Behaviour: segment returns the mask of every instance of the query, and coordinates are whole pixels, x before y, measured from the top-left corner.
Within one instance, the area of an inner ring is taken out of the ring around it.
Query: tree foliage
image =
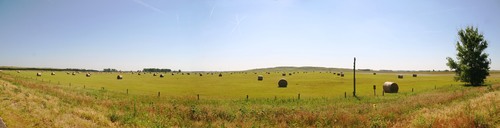
[[[457,54],[456,61],[449,57],[447,57],[448,63],[446,65],[456,72],[455,80],[468,83],[471,85],[476,86],[484,84],[484,80],[489,74],[489,72],[491,60],[488,60],[488,54],[484,51],[488,46],[488,42],[484,38],[483,34],[479,33],[477,28],[474,28],[473,26],[469,26],[464,29],[458,31],[459,41],[457,41],[456,46]]]

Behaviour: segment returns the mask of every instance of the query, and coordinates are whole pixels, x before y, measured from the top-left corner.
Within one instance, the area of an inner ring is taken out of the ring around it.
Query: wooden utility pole
[[[353,74],[353,79],[354,77],[353,82],[353,87],[354,91],[353,92],[353,96],[356,97],[356,59],[354,56]]]

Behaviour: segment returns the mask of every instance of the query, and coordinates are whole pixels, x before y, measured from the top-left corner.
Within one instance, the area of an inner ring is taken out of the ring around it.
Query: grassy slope
[[[459,86],[442,86],[435,90],[426,86],[420,91],[415,92],[403,91],[398,94],[387,94],[383,96],[373,97],[366,94],[361,96],[360,100],[353,98],[346,99],[338,97],[327,98],[313,97],[299,100],[293,99],[252,99],[248,101],[229,95],[227,100],[219,100],[215,97],[198,101],[193,96],[160,98],[148,95],[125,94],[121,92],[99,90],[98,88],[85,88],[63,85],[58,85],[54,82],[50,83],[3,74],[1,79],[8,80],[0,82],[4,86],[1,90],[0,114],[9,126],[58,127],[101,127],[128,126],[137,127],[172,126],[183,126],[190,127],[216,125],[252,127],[250,126],[271,126],[276,127],[295,126],[299,127],[308,126],[324,127],[329,126],[414,126],[423,127],[429,125],[438,127],[451,125],[446,122],[457,116],[466,118],[451,120],[459,122],[462,127],[469,127],[483,125],[499,127],[499,111],[493,106],[500,106],[496,100],[499,98],[498,91],[491,92],[484,87],[471,88]],[[432,83],[442,75],[436,75],[424,80],[428,83]],[[494,83],[498,78],[499,74],[493,74],[490,78]],[[420,86],[415,82],[408,82],[408,84],[414,83],[415,87]],[[498,90],[499,85],[495,84],[494,88]],[[453,108],[460,108],[455,111],[449,111]],[[467,112],[467,116],[459,115]]]

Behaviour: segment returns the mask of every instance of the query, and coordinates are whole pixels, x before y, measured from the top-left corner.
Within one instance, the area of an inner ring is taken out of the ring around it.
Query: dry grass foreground
[[[49,85],[35,81],[31,81],[7,76],[3,76],[0,81],[0,115],[4,120],[7,126],[12,128],[21,127],[167,127],[171,126],[180,127],[218,127],[222,126],[231,127],[334,127],[338,126],[343,127],[500,127],[500,111],[498,110],[500,94],[499,90],[500,84],[493,85],[493,91],[487,87],[461,87],[461,89],[443,89],[416,94],[412,94],[388,100],[375,100],[368,98],[360,100],[349,99],[345,100],[338,99],[322,101],[304,101],[300,107],[291,108],[283,105],[271,105],[257,101],[253,103],[240,102],[236,103],[215,103],[218,101],[211,101],[195,104],[181,100],[160,102],[155,104],[147,102],[136,102],[130,106],[131,98],[126,99],[114,94],[106,95],[98,95],[62,87]],[[133,108],[133,110],[124,108]]]

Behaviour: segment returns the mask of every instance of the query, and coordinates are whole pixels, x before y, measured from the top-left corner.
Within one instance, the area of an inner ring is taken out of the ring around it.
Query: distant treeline
[[[144,67],[143,72],[170,72],[173,70],[169,69],[165,69],[153,68],[145,68]]]
[[[103,69],[103,72],[118,72],[118,70],[117,69],[113,69],[109,68],[107,69]]]
[[[91,72],[96,72],[99,70],[85,69],[75,69],[69,68],[63,69],[47,68],[30,68],[14,67],[0,67],[0,70],[36,70],[53,71],[74,71]]]

